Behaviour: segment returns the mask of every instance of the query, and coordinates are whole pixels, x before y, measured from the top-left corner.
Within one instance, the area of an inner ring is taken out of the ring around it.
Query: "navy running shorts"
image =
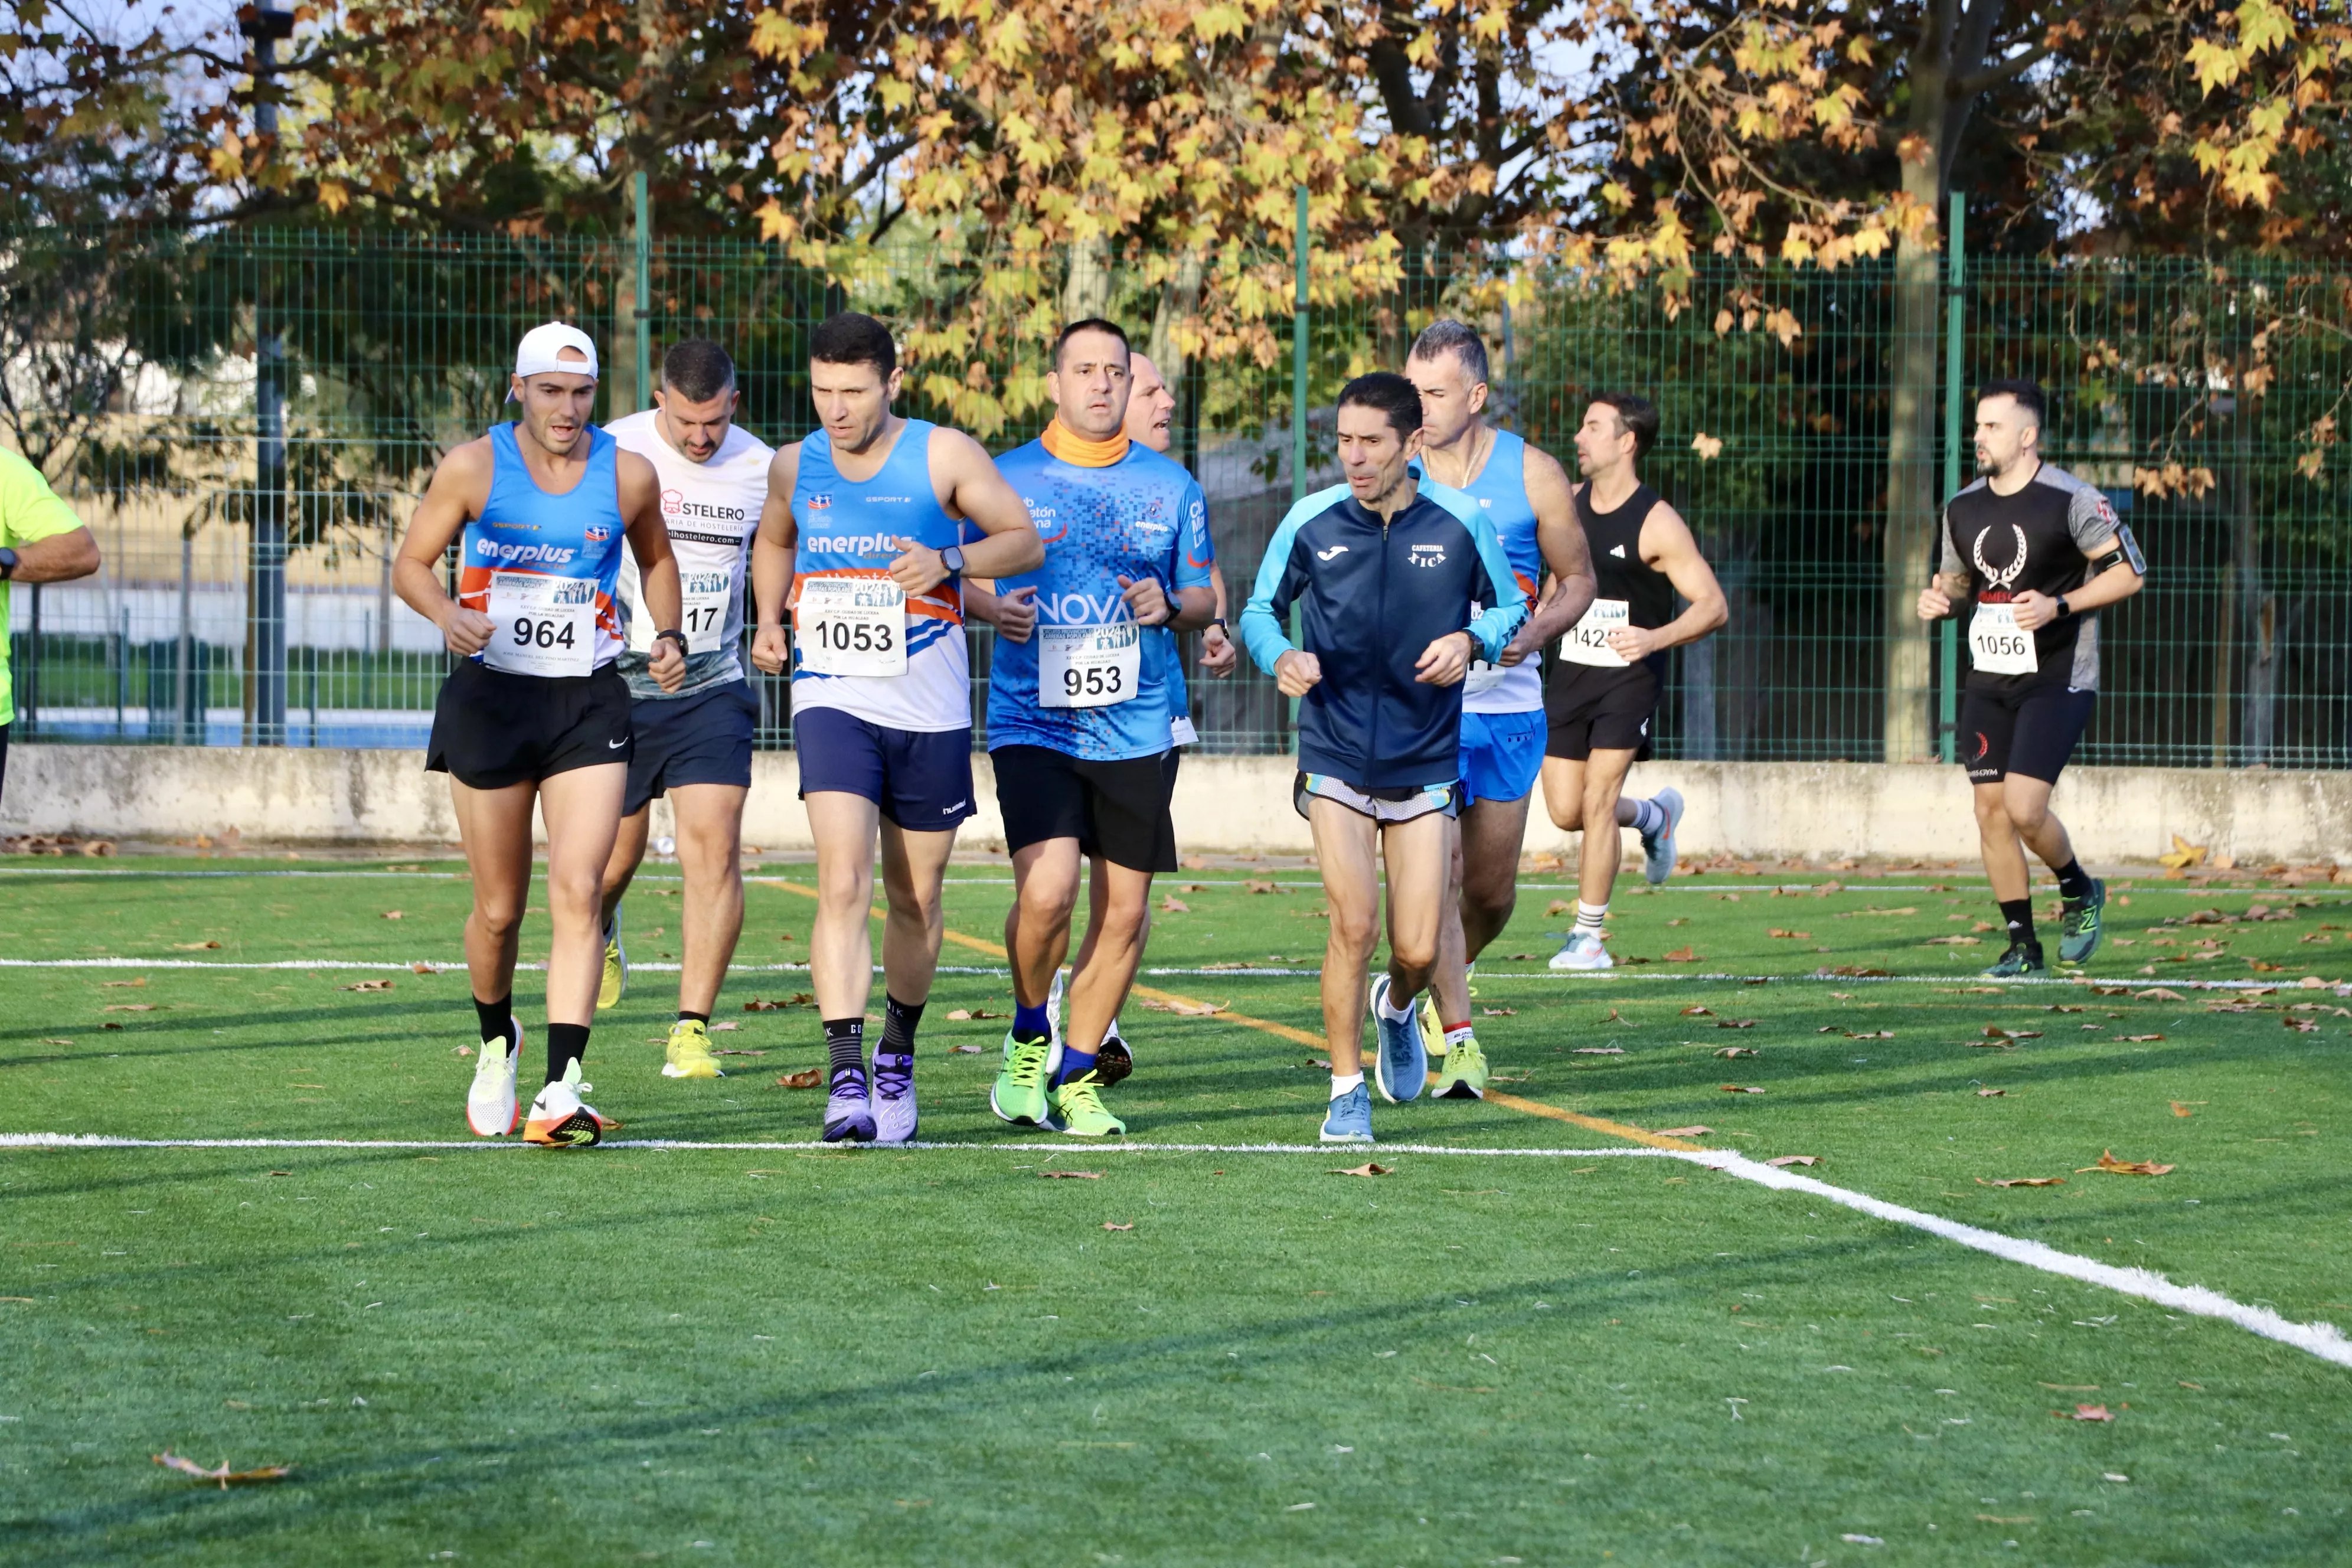
[[[974,814],[970,727],[930,732],[884,728],[837,708],[797,710],[793,715],[794,747],[799,760],[801,798],[820,791],[855,794],[877,803],[881,816],[906,831],[951,831]]]
[[[2095,707],[2096,690],[2080,690],[2053,684],[2027,688],[2012,694],[1963,690],[1958,715],[1956,750],[1971,784],[1996,783],[2011,773],[2054,784],[2086,730]]]
[[[759,699],[747,680],[719,683],[680,697],[657,699],[635,698],[632,708],[635,742],[623,812],[629,816],[646,809],[652,799],[679,785],[708,784],[750,787],[754,732],[760,710]]]

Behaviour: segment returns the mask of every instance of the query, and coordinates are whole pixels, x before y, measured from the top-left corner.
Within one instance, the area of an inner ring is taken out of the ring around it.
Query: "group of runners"
[[[1350,381],[1335,407],[1340,482],[1299,500],[1279,522],[1232,633],[1202,489],[1167,452],[1175,397],[1114,321],[1073,321],[1053,343],[1045,432],[993,459],[971,436],[892,412],[905,373],[883,322],[844,311],[809,340],[816,430],[778,449],[740,427],[735,365],[707,339],[670,346],[653,408],[596,426],[597,349],[582,331],[551,322],[523,336],[509,384],[517,417],[444,458],[401,546],[394,584],[459,658],[436,703],[426,767],[447,773],[474,889],[465,943],[481,1041],[466,1110],[474,1132],[557,1146],[593,1143],[615,1123],[588,1105],[582,1065],[594,1016],[627,988],[624,898],[647,847],[652,799],[670,799],[681,878],[679,1000],[662,1073],[719,1078],[709,1023],[743,924],[740,831],[760,706],[741,656],[766,675],[790,674],[795,753],[817,861],[809,965],[827,1055],[824,1141],[905,1142],[918,1134],[915,1048],[943,939],[941,889],[960,826],[975,813],[967,619],[993,627],[987,739],[1015,889],[1004,929],[1015,1008],[989,1103],[1004,1121],[1092,1138],[1126,1131],[1103,1097],[1135,1067],[1118,1020],[1149,941],[1152,879],[1179,866],[1171,805],[1181,747],[1194,740],[1181,637],[1198,631],[1202,672],[1224,678],[1246,652],[1298,706],[1295,806],[1308,823],[1330,915],[1321,998],[1332,1073],[1324,1142],[1370,1142],[1373,1099],[1483,1098],[1489,1070],[1471,1022],[1472,966],[1511,919],[1528,814],[1538,783],[1554,825],[1584,833],[1575,920],[1551,967],[1609,969],[1604,923],[1628,826],[1654,885],[1673,873],[1682,796],[1627,797],[1630,766],[1651,753],[1664,654],[1725,625],[1727,602],[1684,519],[1639,477],[1661,426],[1654,406],[1630,394],[1594,397],[1574,437],[1579,474],[1488,419],[1488,356],[1473,328],[1440,320],[1416,339],[1404,369]],[[2095,950],[2105,889],[2077,866],[2048,796],[2089,715],[2096,677],[2095,609],[2137,590],[2144,563],[2098,491],[2037,461],[2041,395],[2003,382],[1979,404],[1979,481],[1953,500],[1924,618],[1973,597],[1972,670],[1961,716],[1988,868],[2012,940],[1995,973],[2038,971],[2024,847],[2059,874],[2067,960]],[[512,984],[538,816],[544,826],[549,921],[545,1080],[525,1106]],[[877,853],[884,900],[881,1035],[867,1039]],[[1087,925],[1064,982],[1082,884]],[[439,572],[452,544],[460,563],[453,596]],[[1367,978],[1384,925],[1389,962]]]

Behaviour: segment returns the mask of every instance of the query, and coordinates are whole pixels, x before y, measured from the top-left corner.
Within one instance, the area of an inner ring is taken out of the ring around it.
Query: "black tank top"
[[[1639,549],[1642,525],[1662,498],[1645,483],[1639,484],[1624,503],[1606,513],[1593,510],[1590,500],[1591,487],[1589,482],[1574,490],[1575,504],[1587,538],[1597,581],[1597,598],[1622,600],[1627,604],[1629,625],[1643,628],[1657,628],[1675,619],[1675,591],[1668,576],[1645,563]]]

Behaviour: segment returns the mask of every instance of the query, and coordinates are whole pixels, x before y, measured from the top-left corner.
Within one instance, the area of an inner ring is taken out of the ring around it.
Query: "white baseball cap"
[[[518,346],[513,374],[520,378],[551,373],[586,374],[592,381],[598,379],[598,355],[592,339],[578,328],[562,322],[547,322],[524,333]],[[577,351],[586,363],[561,360],[560,353],[564,350]],[[515,401],[515,395],[510,386],[507,401]]]

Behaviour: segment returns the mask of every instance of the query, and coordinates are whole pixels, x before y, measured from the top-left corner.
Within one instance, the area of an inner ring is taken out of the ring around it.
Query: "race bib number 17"
[[[1039,628],[1039,703],[1048,709],[1094,708],[1129,701],[1137,694],[1140,660],[1140,627],[1133,622],[1091,626]]]
[[[696,572],[684,574],[682,580],[685,630],[690,653],[704,653],[718,649],[726,630],[734,586],[733,574],[726,572]]]
[[[494,571],[488,595],[488,613],[496,626],[482,654],[486,665],[506,672],[540,677],[584,677],[593,672],[595,646],[595,584],[593,580],[556,577],[535,573]]]
[[[897,678],[908,671],[905,594],[897,583],[886,577],[820,577],[803,582],[795,616],[801,668],[820,675]]]

